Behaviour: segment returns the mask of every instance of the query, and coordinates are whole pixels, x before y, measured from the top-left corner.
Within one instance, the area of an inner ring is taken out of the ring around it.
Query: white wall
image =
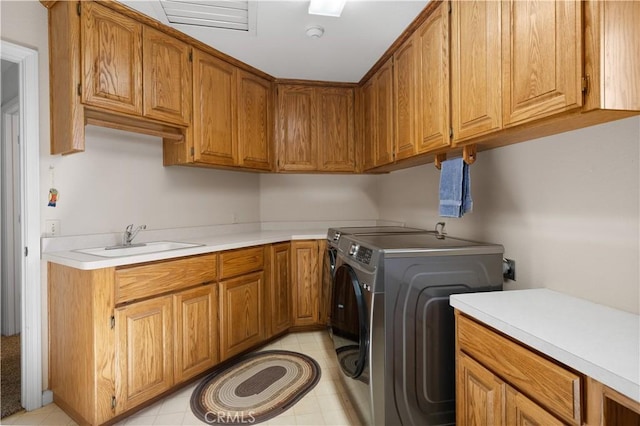
[[[474,211],[460,219],[446,219],[448,232],[454,235],[500,243],[505,246],[505,256],[516,260],[517,282],[507,285],[510,289],[546,287],[635,313],[640,313],[640,217],[639,213],[640,193],[639,151],[640,141],[640,117],[628,119],[480,153],[477,162],[471,166],[472,194],[474,201]],[[432,228],[438,218],[438,192],[439,172],[431,164],[393,173],[380,179],[379,208],[381,218],[405,221],[410,225]]]
[[[182,166],[162,167],[162,143],[160,138],[92,126],[86,126],[86,152],[65,156],[47,156],[43,161],[46,166],[42,186],[44,194],[53,184],[59,192],[57,207],[45,207],[43,215],[46,219],[55,218],[61,220],[61,231],[63,235],[77,235],[110,232],[122,232],[127,224],[146,224],[148,229],[159,229],[233,223],[235,214],[238,222],[256,222],[260,221],[259,202],[259,176],[254,173],[225,171]]]
[[[260,202],[261,218],[262,222],[283,221],[361,220],[378,219],[377,196],[377,176],[363,175],[358,176],[342,175],[295,175],[263,174],[260,178]]]

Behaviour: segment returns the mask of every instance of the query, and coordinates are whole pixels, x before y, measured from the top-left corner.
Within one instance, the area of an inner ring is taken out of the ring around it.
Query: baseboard
[[[42,392],[42,405],[44,406],[53,403],[53,394],[51,390],[46,390]]]

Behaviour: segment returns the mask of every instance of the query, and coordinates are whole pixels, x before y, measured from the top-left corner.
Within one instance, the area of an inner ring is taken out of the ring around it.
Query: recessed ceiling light
[[[341,14],[347,0],[311,0],[309,6],[308,13],[310,14],[336,17],[340,17]]]

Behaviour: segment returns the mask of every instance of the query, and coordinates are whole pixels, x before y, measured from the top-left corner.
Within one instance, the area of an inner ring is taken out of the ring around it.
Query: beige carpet
[[[0,390],[1,413],[0,418],[3,418],[22,410],[20,402],[21,387],[20,382],[21,378],[20,359],[20,334],[10,336],[2,336],[0,344],[1,359],[0,378],[1,385]]]

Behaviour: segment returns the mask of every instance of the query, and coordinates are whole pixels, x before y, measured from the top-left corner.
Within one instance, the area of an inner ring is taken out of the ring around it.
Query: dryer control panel
[[[352,242],[349,248],[348,254],[353,257],[359,262],[368,265],[371,263],[372,256],[373,250],[367,247],[358,244],[354,242]]]

